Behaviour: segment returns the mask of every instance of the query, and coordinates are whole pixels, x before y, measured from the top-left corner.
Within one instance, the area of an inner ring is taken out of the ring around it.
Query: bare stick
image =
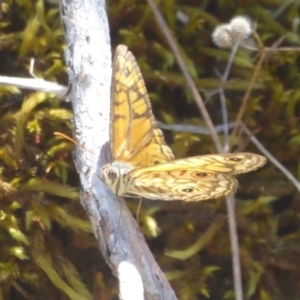
[[[242,125],[242,129],[250,138],[250,139],[256,146],[261,152],[263,154],[267,157],[270,162],[271,162],[287,177],[300,193],[300,183],[284,166],[267,150],[252,133],[242,122],[241,127]]]
[[[280,47],[276,48],[272,47],[264,47],[264,51],[269,54],[276,54],[280,52],[300,52],[300,47]],[[261,49],[254,47],[252,47],[248,45],[241,45],[242,48],[249,50],[259,52],[261,51]]]
[[[210,117],[203,101],[199,93],[196,85],[189,73],[186,66],[181,54],[178,48],[178,46],[168,27],[159,10],[157,6],[153,0],[147,0],[148,3],[152,10],[158,24],[170,46],[175,56],[175,58],[192,93],[196,103],[208,128],[209,128],[213,140],[218,152],[220,153],[224,152],[222,146],[218,136],[215,130],[214,131],[214,126]]]
[[[229,219],[228,223],[230,236],[231,249],[232,253],[232,260],[234,283],[235,299],[240,300],[244,299],[243,298],[243,291],[241,271],[240,263],[239,244],[238,238],[236,221],[235,212],[235,199],[233,194],[227,197],[226,198],[226,205]]]
[[[197,134],[202,134],[209,135],[210,133],[209,129],[207,127],[194,125],[176,124],[164,124],[163,122],[157,121],[158,126],[162,129],[167,130],[182,132],[185,132]],[[215,128],[216,132],[220,132],[224,131],[224,125],[216,125]],[[236,125],[233,122],[228,124],[228,128],[231,129]]]
[[[262,48],[258,63],[256,65],[251,78],[248,86],[243,98],[242,103],[237,116],[236,120],[236,124],[231,135],[232,138],[236,136],[238,131],[239,125],[245,112],[248,100],[254,84],[266,55],[266,51],[265,53],[263,46]],[[259,36],[257,35],[256,35],[257,37]],[[259,41],[261,40],[259,39],[258,39]]]
[[[219,153],[223,153],[224,151],[219,138],[214,128],[214,126],[204,104],[204,103],[193,80],[188,71],[179,50],[176,42],[171,33],[158,8],[153,0],[147,0],[147,1],[153,12],[160,27],[172,50],[184,76],[189,87],[204,119],[210,131],[215,145]],[[232,248],[233,246],[235,250],[232,250],[233,261],[234,283],[235,291],[235,295],[237,300],[242,300],[242,283],[240,273],[239,252],[238,238],[236,228],[232,227],[235,225],[235,219],[233,224],[232,222],[235,217],[234,211],[232,208],[228,211],[229,217],[230,235]],[[228,208],[231,204],[232,200],[231,202],[230,198],[226,198],[226,201]],[[239,272],[235,273],[237,269]]]
[[[63,97],[67,92],[67,87],[64,86],[54,82],[47,81],[43,79],[39,78],[24,78],[16,77],[0,76],[0,86],[16,86],[20,88],[32,90],[36,91],[40,91],[53,93],[60,97]]]

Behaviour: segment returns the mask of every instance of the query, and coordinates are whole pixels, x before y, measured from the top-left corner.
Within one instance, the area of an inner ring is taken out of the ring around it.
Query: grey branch
[[[102,254],[116,276],[120,276],[119,280],[120,286],[120,299],[162,299],[166,300],[177,299],[167,280],[155,261],[136,223],[122,198],[118,198],[104,186],[97,175],[101,166],[109,161],[109,147],[105,147],[109,138],[109,118],[111,67],[111,53],[108,22],[104,0],[61,0],[61,15],[66,34],[66,61],[71,86],[70,97],[74,112],[75,139],[85,148],[76,147],[76,167],[80,177],[82,189],[81,202],[89,217]],[[123,268],[129,265],[133,267],[137,276],[126,276],[126,272],[131,272],[133,268]],[[145,292],[136,296],[135,289]],[[124,285],[135,288],[128,289]]]

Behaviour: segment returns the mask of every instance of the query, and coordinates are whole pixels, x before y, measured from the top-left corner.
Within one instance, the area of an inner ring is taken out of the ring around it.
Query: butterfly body
[[[113,73],[111,89],[110,138],[110,145],[112,157],[112,163],[104,166],[101,170],[100,178],[116,195],[144,197],[151,199],[195,201],[199,201],[228,195],[236,190],[237,182],[234,177],[235,175],[252,171],[266,164],[266,159],[260,155],[249,153],[236,153],[207,155],[175,160],[172,151],[165,143],[162,131],[158,129],[152,111],[146,88],[139,68],[132,53],[128,51],[126,46],[121,45],[117,48],[113,64]]]
[[[120,195],[121,196],[126,194],[127,190],[128,183],[128,178],[127,174],[132,170],[132,166],[129,164],[125,162],[119,162],[117,161],[110,164],[107,164],[101,169],[100,178],[116,195]]]

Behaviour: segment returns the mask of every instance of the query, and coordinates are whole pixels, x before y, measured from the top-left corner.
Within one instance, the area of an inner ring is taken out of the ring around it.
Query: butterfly
[[[266,164],[266,159],[262,156],[250,153],[239,153],[206,155],[174,160],[174,156],[170,148],[166,145],[162,131],[157,127],[144,81],[140,70],[133,54],[123,45],[119,45],[116,50],[113,65],[111,89],[110,130],[110,145],[112,157],[112,162],[102,167],[100,178],[115,194],[124,196],[143,197],[150,199],[195,201],[199,201],[228,195],[236,190],[237,182],[233,175],[250,172]]]

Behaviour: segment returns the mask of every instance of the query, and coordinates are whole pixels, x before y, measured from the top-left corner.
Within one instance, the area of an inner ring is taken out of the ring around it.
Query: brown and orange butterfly
[[[220,154],[199,156],[175,160],[172,151],[165,143],[162,131],[157,127],[143,78],[133,54],[123,45],[118,45],[113,63],[111,95],[110,130],[110,145],[113,162],[104,166],[101,170],[101,180],[117,195],[144,197],[151,199],[172,200],[199,201],[228,195],[236,190],[237,182],[233,176],[238,174],[250,172],[266,164],[266,159],[260,155],[249,153]]]

